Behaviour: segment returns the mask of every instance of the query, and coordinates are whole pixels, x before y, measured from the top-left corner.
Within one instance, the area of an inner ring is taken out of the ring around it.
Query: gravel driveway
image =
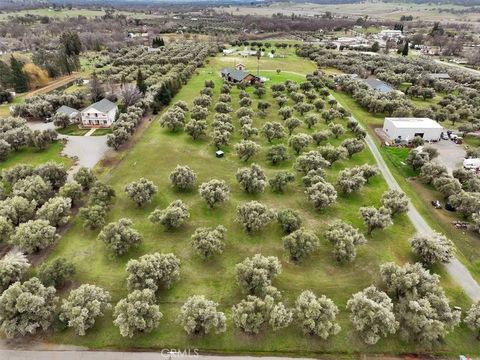
[[[69,179],[81,167],[93,168],[100,160],[104,158],[109,149],[107,145],[107,136],[77,136],[63,135],[59,134],[59,139],[66,139],[66,144],[63,149],[61,154],[72,158],[76,159],[75,165],[69,170]],[[37,130],[56,129],[52,122],[48,123],[38,122],[29,122],[28,125],[32,130]]]
[[[435,160],[442,164],[446,166],[451,175],[452,171],[462,166],[464,158],[465,158],[466,152],[463,146],[455,144],[452,140],[441,140],[430,145],[439,151],[439,156]]]

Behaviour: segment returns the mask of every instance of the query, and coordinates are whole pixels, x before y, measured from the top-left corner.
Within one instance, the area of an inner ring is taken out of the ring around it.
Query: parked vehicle
[[[436,209],[441,209],[441,205],[439,201],[437,200],[432,200],[431,203]]]
[[[448,212],[449,211],[453,212],[456,211],[454,207],[449,203],[447,203],[445,204],[445,208]]]
[[[449,139],[449,135],[448,137],[447,133],[442,132],[441,137],[442,140],[447,140]]]

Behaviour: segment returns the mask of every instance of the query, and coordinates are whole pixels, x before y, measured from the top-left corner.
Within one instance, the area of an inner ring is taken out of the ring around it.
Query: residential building
[[[384,94],[390,93],[391,92],[395,89],[386,83],[378,79],[374,78],[366,78],[368,79],[363,79],[363,81],[366,85],[372,89]]]
[[[234,68],[223,68],[220,73],[222,78],[226,81],[234,84],[241,83],[251,84],[252,85],[258,82],[260,82],[260,78],[246,71],[242,70],[238,70]]]
[[[110,127],[115,120],[118,109],[117,105],[107,99],[102,99],[102,100],[91,105],[84,109],[81,113],[81,118],[82,126],[87,127]]]

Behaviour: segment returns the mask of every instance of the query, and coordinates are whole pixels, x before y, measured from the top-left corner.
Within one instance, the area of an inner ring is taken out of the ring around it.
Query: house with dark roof
[[[71,121],[75,122],[79,120],[79,118],[80,112],[77,110],[73,108],[69,107],[65,105],[62,105],[61,107],[57,109],[56,113],[58,114],[62,114],[67,115],[70,119]]]
[[[378,79],[372,78],[368,78],[363,80],[366,85],[372,89],[381,93],[385,94],[395,91],[393,90],[395,89],[386,83]]]
[[[115,120],[118,109],[116,104],[107,99],[103,99],[90,105],[81,112],[81,119],[83,127],[110,127]]]
[[[260,78],[246,71],[232,68],[223,68],[220,73],[222,78],[226,81],[235,84],[241,83],[250,84],[254,84],[260,82]]]

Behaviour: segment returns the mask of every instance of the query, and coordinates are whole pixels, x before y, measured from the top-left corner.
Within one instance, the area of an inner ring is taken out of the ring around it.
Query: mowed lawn
[[[131,218],[144,239],[141,245],[118,258],[109,254],[102,243],[96,239],[98,231],[84,230],[78,217],[73,220],[72,228],[62,237],[48,259],[63,256],[73,261],[77,268],[74,284],[89,283],[101,286],[111,292],[114,304],[127,294],[125,266],[128,260],[152,252],[173,253],[181,259],[181,280],[170,289],[162,289],[157,296],[163,316],[158,328],[148,334],[142,334],[130,339],[121,337],[117,328],[113,326],[111,310],[83,337],[77,337],[71,329],[53,334],[47,340],[96,348],[111,348],[126,349],[196,348],[207,352],[240,353],[310,354],[319,353],[352,354],[359,352],[402,353],[424,350],[393,337],[380,341],[376,346],[366,346],[351,330],[345,305],[352,294],[379,280],[379,265],[388,261],[402,263],[413,260],[407,240],[415,233],[405,214],[397,217],[393,226],[384,231],[375,231],[366,245],[359,249],[357,258],[352,264],[338,265],[331,254],[332,246],[324,239],[324,232],[330,222],[338,218],[366,230],[358,211],[361,206],[379,206],[381,194],[388,189],[383,179],[377,175],[359,192],[346,197],[339,195],[338,202],[326,211],[316,212],[306,199],[299,174],[283,195],[272,193],[268,186],[264,193],[254,196],[243,193],[235,180],[235,171],[246,164],[238,160],[232,146],[240,140],[238,120],[233,116],[236,131],[223,159],[216,159],[209,138],[194,142],[184,132],[170,133],[156,122],[151,125],[140,140],[117,167],[102,179],[114,187],[118,197],[108,217],[109,222],[124,217]],[[295,325],[277,332],[266,328],[256,336],[245,335],[234,326],[231,317],[231,307],[245,297],[235,283],[234,265],[257,253],[280,257],[284,271],[273,283],[283,294],[285,301],[292,306],[296,297],[304,290],[311,289],[318,295],[324,294],[334,300],[340,310],[339,320],[343,330],[339,334],[326,341],[304,335]],[[300,211],[306,228],[315,232],[321,240],[320,250],[301,264],[291,263],[283,248],[281,232],[277,224],[273,223],[259,233],[248,236],[234,219],[237,205],[250,200],[257,200],[277,210],[290,207]],[[204,337],[189,337],[176,322],[179,309],[188,297],[195,294],[202,294],[220,303],[220,307],[227,315],[227,332],[219,335],[211,334]],[[211,211],[195,190],[187,193],[173,190],[169,182],[169,174],[177,164],[188,165],[197,172],[198,184],[213,178],[225,180],[231,187],[230,201]],[[190,237],[196,228],[202,226],[216,226],[221,224],[228,229],[225,252],[211,260],[203,261],[194,254],[190,245]],[[175,199],[181,199],[189,205],[191,217],[187,224],[177,230],[169,231],[149,222],[147,216],[157,207],[164,208]],[[174,100],[185,100],[190,106],[208,78],[216,82],[213,105],[218,97],[221,83],[218,73],[220,63],[216,57],[183,87]],[[141,177],[152,180],[160,189],[151,203],[139,209],[125,195],[124,188],[126,184]],[[447,343],[436,348],[435,352],[454,354],[471,349],[471,353],[480,354],[480,347],[470,332],[462,327],[447,338]],[[270,178],[276,171],[292,169],[295,157],[292,151],[290,161],[278,167],[271,166],[264,160],[268,144],[262,135],[254,139],[263,147],[252,161],[260,165]],[[334,184],[339,171],[344,168],[365,163],[375,164],[372,155],[366,150],[351,159],[337,162],[327,172],[327,179]],[[263,100],[272,102],[266,118],[255,116],[254,125],[260,128],[265,121],[279,120],[277,104],[273,104],[270,88]],[[454,299],[454,305],[468,306],[468,302],[460,291],[443,276],[443,284]],[[312,132],[327,127],[322,123],[310,130],[303,126],[294,132]],[[238,89],[232,89],[232,107],[238,108]],[[348,133],[330,142],[336,146],[352,134]],[[291,74],[286,78],[303,82],[303,76]],[[259,99],[252,95],[254,110]],[[212,104],[210,123],[214,113]]]
[[[11,153],[5,161],[0,162],[0,170],[6,169],[19,164],[26,164],[34,166],[37,166],[50,161],[62,164],[68,169],[73,165],[74,161],[67,157],[60,155],[64,145],[63,140],[58,140],[49,145],[48,149],[42,150],[32,147],[24,147],[17,151]]]

